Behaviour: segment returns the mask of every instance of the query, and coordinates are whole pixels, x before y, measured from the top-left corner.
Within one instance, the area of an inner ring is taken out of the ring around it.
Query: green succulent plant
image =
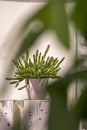
[[[32,78],[56,78],[58,73],[61,68],[60,69],[60,64],[62,63],[65,58],[64,56],[61,60],[58,60],[58,58],[54,58],[53,56],[51,57],[47,57],[46,59],[46,56],[49,50],[50,46],[51,45],[48,45],[43,55],[37,50],[36,49],[36,53],[33,56],[33,61],[29,58],[29,54],[28,50],[27,50],[25,55],[21,56],[21,58],[16,61],[12,60],[12,61],[16,67],[16,69],[14,77],[10,78],[7,78],[5,79],[10,81],[10,84],[15,84],[15,87],[17,87],[21,81],[25,80],[25,85],[23,87],[19,88],[19,90],[25,88],[26,86],[29,82],[29,80],[27,79]]]

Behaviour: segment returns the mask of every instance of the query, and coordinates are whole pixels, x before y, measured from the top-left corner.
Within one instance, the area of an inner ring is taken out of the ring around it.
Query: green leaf
[[[18,90],[21,90],[25,88],[26,86],[25,84],[24,86],[19,88]]]
[[[81,94],[76,103],[74,108],[71,110],[81,119],[87,119],[87,83],[84,87],[83,85],[83,91],[82,89]]]
[[[27,14],[26,20],[23,24],[22,22],[22,26],[23,27],[19,28],[19,31],[16,38],[15,39],[16,42],[16,39],[19,39],[23,36],[21,35],[25,36],[23,35],[27,32],[27,28],[28,29],[30,24],[34,21],[37,20],[41,21],[44,25],[44,30],[50,30],[48,29],[55,31],[57,35],[60,40],[61,40],[61,45],[62,43],[65,47],[69,48],[69,35],[68,24],[67,17],[65,9],[64,1],[63,0],[59,1],[61,0],[50,0],[47,4],[34,15],[30,18]],[[21,44],[21,46],[18,53],[16,57],[17,57],[21,54],[33,44],[34,44],[35,40],[40,36],[43,31],[43,28],[42,30],[31,32],[27,34]]]
[[[72,19],[74,22],[77,28],[79,28],[79,29],[81,32],[85,37],[87,40],[87,0],[79,0],[76,4],[74,11],[72,15]]]
[[[65,80],[59,80],[61,81],[56,81],[56,82],[48,86],[47,90],[51,97],[50,110],[48,125],[48,130],[77,130],[77,129],[79,126],[78,118],[74,115],[72,115],[69,111],[67,107],[67,89],[65,89],[69,86],[66,84],[64,83],[66,82],[62,82]],[[61,84],[58,83],[61,82]]]
[[[44,53],[43,58],[43,60],[46,56],[49,50],[50,46],[51,45],[48,45]]]
[[[16,54],[16,59],[18,57],[28,49],[36,40],[39,36],[41,34],[43,34],[41,33],[45,30],[43,29],[39,30],[37,32],[33,31],[32,31],[27,34],[27,37],[26,35],[24,39],[23,39],[20,47],[17,55]]]
[[[44,24],[46,28],[46,29],[50,29],[56,32],[57,34],[57,35],[61,41],[64,46],[68,48],[69,48],[69,35],[68,24],[67,17],[65,9],[64,1],[63,0],[59,1],[61,0],[50,0],[47,5],[43,8],[36,14],[36,18],[39,18]]]

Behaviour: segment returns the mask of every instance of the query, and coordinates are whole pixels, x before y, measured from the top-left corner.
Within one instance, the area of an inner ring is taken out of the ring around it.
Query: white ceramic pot
[[[31,78],[30,80],[29,78],[29,83],[26,88],[28,94],[28,98],[31,100],[34,100],[45,99],[46,95],[45,91],[47,84],[48,86],[48,80],[50,79],[46,78]]]

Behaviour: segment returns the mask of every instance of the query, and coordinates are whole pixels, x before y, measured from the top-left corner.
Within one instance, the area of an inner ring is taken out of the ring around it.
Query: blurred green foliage
[[[78,130],[79,126],[79,123],[81,119],[86,119],[87,117],[87,69],[76,72],[69,73],[74,69],[74,65],[73,64],[70,71],[65,74],[63,78],[48,86],[47,89],[48,92],[51,98],[50,111],[48,125],[48,130]],[[67,14],[65,10],[65,5],[66,1],[64,0],[49,0],[46,5],[42,8],[35,14],[31,17],[32,18],[27,17],[25,23],[23,23],[22,27],[18,33],[17,38],[20,38],[27,30],[29,26],[33,21],[37,20],[43,23],[44,26],[35,32],[33,28],[33,30],[27,33],[27,34],[22,41],[21,46],[17,55],[15,56],[17,57],[24,52],[25,52],[26,49],[32,45],[34,45],[35,40],[45,31],[48,30],[52,30],[56,33],[58,37],[61,41],[61,44],[65,47],[69,49],[70,45],[70,43],[69,39],[70,39],[68,25],[69,20],[73,22],[77,29],[82,33],[83,37],[87,39],[87,6],[87,0],[78,0],[74,1],[75,5],[73,12],[70,16],[69,19],[67,19]],[[67,101],[67,90],[70,84],[74,81],[78,80],[79,79],[80,79],[84,81],[85,83],[83,91],[82,91],[80,96],[72,107],[73,108],[68,108]],[[77,67],[79,67],[81,62],[80,61],[77,65]]]
[[[28,28],[31,23],[35,21],[39,21],[39,22],[43,23],[43,27],[39,29],[36,32],[34,27],[32,31],[28,31],[27,35],[24,38],[24,40],[22,40],[21,46],[17,56],[18,56],[22,53],[29,47],[33,44],[32,43],[34,44],[35,41],[40,35],[41,34],[45,31],[47,30],[54,31],[62,42],[63,45],[68,48],[70,47],[69,35],[69,31],[67,19],[67,15],[65,9],[65,1],[63,0],[59,1],[61,0],[50,0],[45,4],[46,5],[42,8],[36,13],[31,18],[27,17],[25,22],[22,27],[18,33],[18,37],[17,38],[23,37],[21,36],[24,35],[25,32],[27,32]],[[25,47],[24,45],[25,43]]]

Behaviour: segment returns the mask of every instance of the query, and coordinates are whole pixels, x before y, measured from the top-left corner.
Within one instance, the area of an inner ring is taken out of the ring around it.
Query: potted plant
[[[30,59],[28,50],[27,50],[25,55],[21,56],[21,58],[20,58],[16,61],[12,60],[13,64],[14,63],[16,67],[16,69],[14,77],[9,78],[5,78],[10,81],[10,84],[15,84],[15,87],[19,87],[18,86],[24,79],[25,81],[25,85],[17,89],[20,90],[24,88],[26,88],[28,95],[29,99],[44,99],[45,97],[45,89],[48,83],[49,78],[58,78],[58,73],[61,68],[60,69],[60,64],[63,62],[64,58],[64,57],[60,60],[57,59],[59,58],[54,58],[53,56],[49,57],[49,55],[46,59],[46,56],[49,50],[50,46],[51,45],[48,45],[43,55],[37,50],[36,49],[36,53],[33,56],[33,61]]]

